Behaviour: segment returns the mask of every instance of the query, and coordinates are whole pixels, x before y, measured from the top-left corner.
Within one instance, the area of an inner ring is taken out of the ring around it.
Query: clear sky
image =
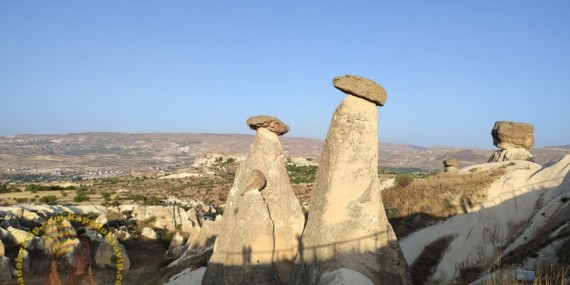
[[[250,133],[244,121],[251,115],[264,114],[275,115],[291,126],[290,136],[324,138],[333,112],[344,95],[332,86],[332,78],[338,75],[355,74],[370,78],[384,86],[388,93],[387,104],[379,109],[379,137],[381,141],[431,146],[437,145],[493,148],[490,132],[495,120],[525,121],[535,125],[536,146],[570,144],[570,1],[336,1],[4,1],[0,3],[0,135],[61,133],[95,131]]]

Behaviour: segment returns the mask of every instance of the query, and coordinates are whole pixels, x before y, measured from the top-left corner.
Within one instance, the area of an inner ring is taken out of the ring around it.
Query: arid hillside
[[[142,134],[110,133],[82,133],[61,135],[24,135],[0,137],[0,179],[12,180],[27,176],[41,180],[52,180],[78,178],[92,178],[116,176],[127,174],[164,171],[171,172],[191,164],[197,155],[210,152],[242,154],[246,153],[252,141],[252,135],[236,134],[160,133]],[[460,161],[461,167],[486,162],[493,150],[488,149],[448,148],[444,147],[428,148],[402,144],[379,143],[379,163],[382,168],[404,168],[428,170],[442,170],[442,161],[449,158],[455,158]],[[281,138],[286,157],[305,157],[318,158],[324,142],[316,139],[285,137]],[[537,163],[542,164],[570,153],[570,146],[532,149]]]

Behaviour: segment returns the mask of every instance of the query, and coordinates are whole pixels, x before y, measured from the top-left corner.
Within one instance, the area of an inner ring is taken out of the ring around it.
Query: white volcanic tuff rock
[[[156,233],[153,229],[148,227],[144,227],[142,230],[141,235],[142,239],[147,240],[155,240],[158,238]]]
[[[17,244],[21,244],[24,242],[28,235],[28,232],[15,228],[10,226],[7,229],[13,241]]]
[[[95,254],[95,261],[98,266],[105,267],[116,268],[118,263],[122,264],[124,270],[130,270],[130,260],[128,256],[127,252],[124,246],[119,243],[120,252],[119,257],[114,251],[114,247],[108,243],[106,239],[103,239],[98,248]]]
[[[164,255],[164,259],[177,258],[183,253],[184,237],[178,232],[176,232],[172,238],[172,239],[167,250]]]
[[[152,206],[144,207],[135,207],[132,214],[134,220],[141,221],[145,221],[152,220],[152,226],[156,228],[165,229],[171,231],[176,231],[178,226],[184,232],[189,232],[193,226],[193,224],[190,220],[186,212],[183,208],[176,206]]]
[[[255,140],[246,159],[237,170],[234,185],[230,191],[221,230],[214,249],[214,253],[204,279],[205,284],[220,284],[273,283],[287,280],[297,252],[298,239],[303,230],[304,218],[300,205],[290,186],[281,145],[276,134],[260,126],[257,131]]]
[[[493,152],[488,161],[489,162],[495,162],[510,161],[517,160],[530,161],[534,161],[533,155],[527,150],[523,148],[508,148],[510,149],[506,149],[498,151]]]
[[[381,198],[378,182],[377,109],[375,103],[350,95],[341,102],[333,116],[324,148],[321,155],[317,176],[311,196],[309,217],[302,239],[300,249],[290,283],[317,284],[324,273],[344,268],[359,272],[376,284],[407,284],[411,282],[406,263],[399,248],[395,235],[387,219]]]
[[[556,225],[556,221],[567,217],[569,210],[560,200],[563,195],[569,195],[570,187],[570,154],[556,163],[545,168],[532,162],[516,161],[514,166],[507,162],[478,165],[466,168],[461,171],[465,173],[476,167],[486,169],[506,167],[508,172],[492,184],[487,193],[487,200],[479,207],[466,214],[453,217],[442,223],[417,231],[399,242],[409,264],[415,262],[426,246],[443,237],[454,236],[453,240],[445,250],[429,281],[436,284],[454,284],[462,269],[479,268],[486,269],[500,256],[531,240],[542,229],[550,225]],[[500,252],[496,249],[510,245],[505,251]],[[527,225],[523,231],[519,231],[521,225]],[[511,244],[513,238],[516,240]]]
[[[166,285],[197,285],[202,283],[203,278],[206,271],[206,267],[200,267],[200,268],[193,270],[190,267],[177,274],[171,277],[165,284]]]

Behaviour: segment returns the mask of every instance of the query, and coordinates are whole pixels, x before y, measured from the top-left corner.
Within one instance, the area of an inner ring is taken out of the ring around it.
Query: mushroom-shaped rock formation
[[[254,116],[247,119],[247,124],[252,130],[256,130],[259,128],[265,128],[279,135],[284,135],[289,131],[289,127],[284,123],[278,119],[272,116],[262,115]]]
[[[347,94],[350,94],[370,101],[380,106],[384,106],[387,96],[386,92],[382,86],[371,80],[359,76],[349,75],[345,75],[333,78],[333,85],[338,89]]]
[[[459,160],[455,159],[448,159],[443,162],[445,168],[445,172],[451,172],[449,173],[456,172],[457,172],[459,167]]]
[[[234,184],[229,193],[223,220],[202,284],[275,284],[287,282],[297,254],[299,239],[303,231],[304,219],[300,204],[291,187],[278,134],[288,132],[288,127],[276,118],[263,116],[270,119],[262,119],[258,116],[249,119],[248,124],[257,130],[255,139],[246,158],[237,169]]]
[[[528,150],[534,146],[534,126],[530,124],[526,123],[506,121],[497,121],[492,130],[493,144],[497,147],[502,149],[517,148],[523,148]]]
[[[515,160],[535,161],[532,155],[528,150],[534,146],[534,129],[533,125],[526,123],[506,121],[497,121],[494,126],[491,133],[493,138],[493,144],[502,150],[494,152],[489,159],[488,162],[497,162]]]
[[[288,284],[321,284],[329,273],[343,268],[359,272],[375,284],[411,284],[409,271],[396,237],[387,218],[380,194],[378,179],[378,112],[375,102],[353,95],[361,90],[367,90],[373,81],[365,79],[356,79],[351,85],[342,83],[356,76],[335,78],[342,86],[350,86],[351,91],[340,104],[334,113],[321,155],[317,176],[311,195],[308,219],[301,241],[295,266]],[[378,85],[374,90],[384,90]]]

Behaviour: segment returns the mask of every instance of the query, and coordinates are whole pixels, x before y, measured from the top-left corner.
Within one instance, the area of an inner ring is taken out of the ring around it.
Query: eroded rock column
[[[293,193],[289,180],[281,145],[277,137],[288,132],[288,127],[276,118],[268,116],[256,116],[248,119],[247,124],[256,131],[256,136],[246,159],[238,168],[233,186],[229,194],[219,235],[214,246],[214,251],[205,274],[202,284],[278,284],[287,282],[297,253],[298,243],[304,224],[304,217],[298,200]]]
[[[378,118],[377,105],[382,106],[386,99],[386,93],[382,87],[373,81],[358,76],[344,76],[333,79],[334,86],[347,94],[334,113],[321,156],[316,180],[311,197],[307,224],[303,234],[295,267],[289,284],[320,284],[327,281],[331,274],[356,271],[367,278],[374,284],[407,284],[411,283],[406,262],[401,252],[395,235],[387,219],[378,186]]]

